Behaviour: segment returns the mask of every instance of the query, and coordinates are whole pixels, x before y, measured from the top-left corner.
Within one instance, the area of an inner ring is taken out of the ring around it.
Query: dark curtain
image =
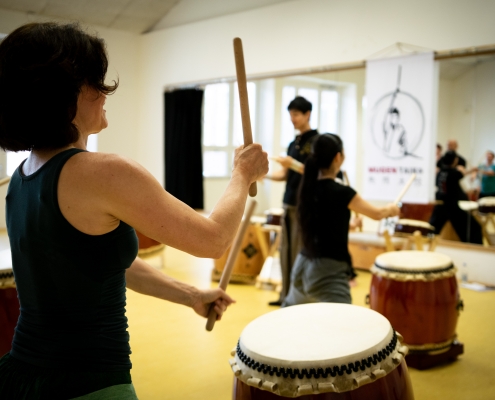
[[[165,187],[168,192],[191,207],[197,209],[204,209],[203,191],[201,127],[203,90],[187,89],[165,93]]]

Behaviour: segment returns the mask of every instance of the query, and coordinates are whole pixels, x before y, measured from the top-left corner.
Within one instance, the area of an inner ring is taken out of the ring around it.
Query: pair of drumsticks
[[[252,132],[250,117],[246,76],[244,59],[242,42],[240,38],[235,38],[233,41],[237,80],[244,141],[244,147],[253,143]],[[256,201],[252,200],[248,206],[245,215],[232,246],[225,266],[220,280],[219,287],[225,291],[229,282],[237,255],[239,252],[242,240],[249,225],[251,217],[256,205]],[[212,303],[209,312],[206,327],[206,331],[212,331],[218,314],[214,311],[214,303]],[[403,196],[409,188],[415,177],[414,173],[403,189],[394,204],[399,203]],[[257,189],[256,182],[253,182],[249,189],[249,195],[254,198],[257,193]]]

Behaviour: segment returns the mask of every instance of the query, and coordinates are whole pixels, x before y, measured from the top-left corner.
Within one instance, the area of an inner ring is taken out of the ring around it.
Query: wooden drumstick
[[[11,178],[10,177],[6,177],[1,179],[0,180],[0,186],[2,186],[8,183],[9,183],[9,182]]]
[[[244,146],[246,146],[253,143],[252,132],[250,117],[248,97],[247,84],[244,59],[242,43],[241,38],[234,38],[233,42],[236,70],[241,116],[244,140]],[[257,187],[256,182],[253,182],[249,189],[249,194],[251,197],[255,197],[257,193]]]
[[[257,204],[256,200],[251,200],[248,206],[242,222],[235,238],[232,246],[225,266],[220,280],[219,287],[225,291],[229,282],[236,259],[241,247],[242,241],[249,225],[251,217]],[[212,303],[208,314],[208,319],[206,325],[206,330],[210,332],[213,328],[217,317],[217,314],[214,309],[214,303]]]
[[[397,205],[401,200],[402,198],[406,193],[415,179],[416,178],[416,174],[414,172],[410,177],[408,181],[400,193],[397,197],[393,204]]]

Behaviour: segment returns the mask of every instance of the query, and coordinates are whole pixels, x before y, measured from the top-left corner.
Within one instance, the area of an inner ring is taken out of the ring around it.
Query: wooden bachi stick
[[[251,200],[248,206],[242,222],[235,238],[220,280],[219,287],[225,291],[230,280],[231,274],[244,237],[250,222],[251,217],[257,204],[256,200]],[[210,332],[213,328],[217,317],[217,314],[214,309],[214,303],[212,303],[210,309],[206,326],[206,330]]]
[[[414,172],[410,177],[408,181],[400,193],[397,197],[393,204],[397,205],[401,200],[402,198],[406,193],[415,179],[416,178],[416,174]]]
[[[250,117],[248,97],[247,84],[244,59],[242,43],[241,38],[234,38],[233,42],[236,70],[241,116],[244,140],[244,146],[246,146],[253,143],[252,132]],[[253,182],[249,189],[249,194],[251,197],[255,197],[257,193],[257,187],[256,182]]]

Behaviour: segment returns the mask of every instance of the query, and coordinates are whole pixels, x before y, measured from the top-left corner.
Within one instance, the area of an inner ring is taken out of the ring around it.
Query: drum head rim
[[[403,251],[388,252],[381,254],[376,257],[374,265],[380,269],[402,273],[414,274],[417,273],[436,273],[450,270],[454,268],[454,266],[451,258],[441,253],[412,250],[401,250]],[[429,265],[422,265],[425,261],[429,262]]]
[[[262,363],[282,367],[292,367],[296,364],[303,368],[312,368],[316,365],[341,365],[368,357],[389,344],[394,335],[394,331],[389,322],[384,316],[368,308],[348,304],[326,303],[314,303],[293,306],[274,311],[258,317],[244,328],[239,340],[242,351],[250,358],[258,360]],[[344,328],[341,322],[343,318],[349,318],[353,317]],[[316,342],[319,340],[325,340],[320,348]],[[280,337],[284,337],[290,346],[282,342]],[[349,343],[349,339],[359,343],[356,349],[355,343]],[[368,334],[363,336],[362,329],[367,329]],[[302,347],[307,353],[299,354]],[[270,332],[271,337],[266,337],[265,332]],[[339,344],[336,340],[348,342]],[[355,332],[348,331],[355,328]],[[330,336],[334,341],[329,341]]]

